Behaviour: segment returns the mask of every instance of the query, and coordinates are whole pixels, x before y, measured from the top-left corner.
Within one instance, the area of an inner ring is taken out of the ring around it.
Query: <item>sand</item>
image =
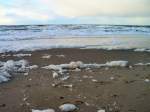
[[[0,112],[31,112],[32,109],[44,109],[51,108],[56,110],[56,112],[61,112],[58,108],[61,104],[68,103],[74,104],[80,109],[76,112],[96,112],[100,109],[104,109],[108,112],[150,112],[150,81],[144,79],[150,79],[150,66],[116,67],[108,68],[104,68],[76,71],[70,71],[70,78],[65,81],[61,81],[52,77],[52,71],[50,70],[42,69],[41,67],[51,64],[59,64],[68,63],[71,61],[82,61],[85,63],[104,63],[108,61],[119,60],[125,60],[129,61],[130,65],[141,62],[145,63],[150,62],[150,53],[139,52],[135,52],[128,50],[124,51],[118,50],[110,51],[91,49],[82,50],[80,49],[53,49],[49,50],[44,50],[40,51],[28,52],[6,53],[13,55],[13,54],[22,53],[32,54],[31,56],[21,57],[7,56],[9,57],[0,57],[0,61],[6,61],[10,59],[17,60],[24,59],[28,60],[31,65],[38,65],[40,68],[30,70],[29,75],[25,76],[16,74],[9,82],[0,84]],[[44,55],[51,55],[51,57],[46,59],[40,58]],[[51,86],[55,83],[57,83],[56,87]]]

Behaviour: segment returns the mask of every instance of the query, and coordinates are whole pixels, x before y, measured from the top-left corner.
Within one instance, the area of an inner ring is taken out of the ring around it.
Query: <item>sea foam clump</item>
[[[84,64],[84,63],[80,61],[74,62],[73,61],[68,64],[52,65],[54,64],[43,67],[41,68],[49,69],[57,71],[60,71],[64,69],[74,69],[79,68],[80,69],[89,68],[93,68],[108,67],[118,67],[118,66],[122,67],[126,67],[128,65],[128,61],[113,61],[107,62],[104,64],[95,64],[97,63],[91,64]]]
[[[0,62],[0,83],[5,82],[9,80],[11,79],[9,78],[11,78],[13,73],[27,73],[28,71],[28,67],[27,69],[28,65],[28,62],[26,60],[12,61],[14,60],[9,60],[5,62]]]
[[[112,62],[108,62],[107,61],[106,66],[111,67],[115,66],[126,67],[128,65],[128,61],[110,61]]]
[[[40,58],[47,59],[51,58],[52,55],[45,54]]]
[[[150,49],[142,48],[138,48],[140,49],[134,49],[135,52],[150,52]]]
[[[74,70],[72,71],[76,71],[76,68],[78,72],[80,69],[94,68],[109,67],[124,67],[128,66],[128,61],[123,61],[119,60],[121,61],[113,61],[107,62],[104,64],[99,64],[93,63],[95,64],[84,64],[83,62],[79,61],[73,62],[75,61],[73,61],[68,64],[52,65],[54,64],[46,66],[45,66],[41,68],[48,69],[55,71],[54,73],[53,71],[53,77],[55,78],[61,75],[66,74],[66,72]]]

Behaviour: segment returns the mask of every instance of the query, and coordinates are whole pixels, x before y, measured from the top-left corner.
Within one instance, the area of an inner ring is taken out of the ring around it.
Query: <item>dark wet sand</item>
[[[21,75],[17,75],[10,81],[6,83],[0,84],[0,112],[31,112],[31,109],[41,109],[52,108],[56,110],[56,112],[60,112],[58,108],[61,104],[66,103],[72,103],[78,106],[79,108],[78,112],[96,112],[100,108],[104,108],[108,112],[150,112],[150,82],[145,82],[144,79],[150,79],[150,66],[138,66],[131,68],[122,68],[120,67],[110,68],[107,70],[104,68],[88,70],[83,70],[80,72],[70,72],[70,77],[67,81],[63,81],[56,87],[52,87],[52,84],[57,80],[52,78],[52,71],[40,68],[30,71],[28,76]],[[31,65],[36,64],[40,67],[51,64],[55,64],[68,63],[71,61],[82,61],[85,63],[105,63],[106,61],[121,60],[126,60],[130,62],[130,65],[141,62],[150,62],[150,53],[142,53],[130,51],[112,51],[98,50],[90,49],[92,50],[69,49],[54,49],[50,50],[47,50],[31,52],[20,52],[23,53],[32,53],[32,57],[24,57],[20,58],[9,56],[11,57],[0,58],[0,61],[5,61],[9,59],[17,60],[21,59],[25,59],[29,61]],[[44,59],[40,58],[45,54],[49,54],[53,56],[49,59]],[[74,86],[71,88],[63,87],[64,84],[71,84]],[[56,57],[56,55],[65,55],[65,57]],[[97,82],[92,82],[93,78],[97,80]],[[111,80],[110,77],[114,77],[114,80]]]

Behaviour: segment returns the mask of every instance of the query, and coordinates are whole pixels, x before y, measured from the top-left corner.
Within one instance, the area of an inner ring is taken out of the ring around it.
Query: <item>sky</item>
[[[0,0],[0,25],[9,25],[36,24],[107,24],[126,25],[150,25],[150,0]]]

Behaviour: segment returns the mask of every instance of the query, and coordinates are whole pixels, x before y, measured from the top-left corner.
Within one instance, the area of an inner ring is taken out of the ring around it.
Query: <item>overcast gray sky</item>
[[[150,25],[150,0],[0,0],[0,24],[68,24],[116,24],[137,25]]]

